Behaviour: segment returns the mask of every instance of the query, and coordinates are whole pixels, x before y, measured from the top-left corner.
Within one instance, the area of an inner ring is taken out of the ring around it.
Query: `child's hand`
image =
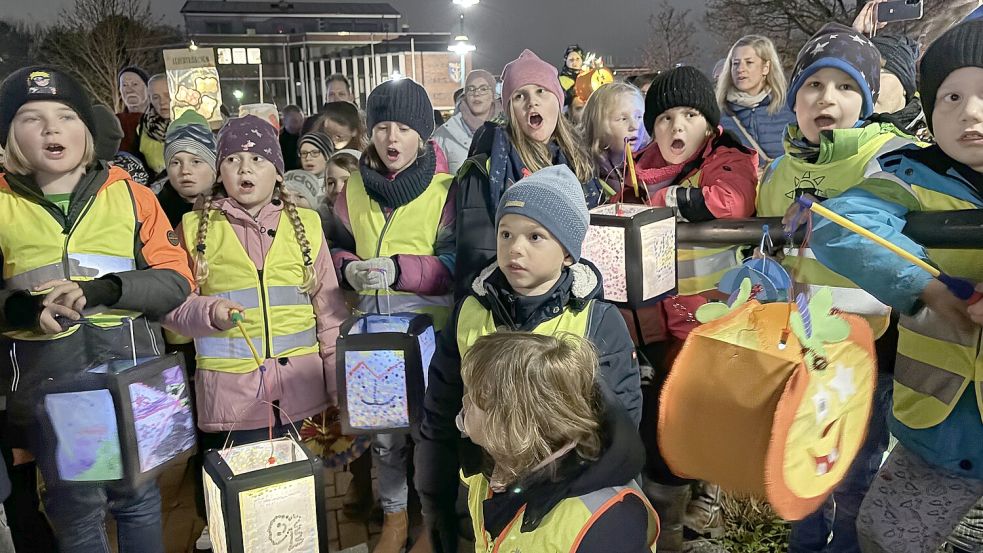
[[[12,448],[13,460],[13,466],[17,466],[31,462],[35,460],[35,457],[28,451],[24,449],[16,448]]]
[[[954,295],[942,282],[933,279],[921,294],[921,300],[961,332],[973,332],[973,323],[965,302]]]
[[[971,320],[978,325],[983,325],[983,300],[968,307],[967,311]],[[976,285],[976,291],[983,293],[983,283]]]
[[[45,334],[57,334],[66,330],[62,323],[58,318],[68,319],[72,321],[76,321],[81,317],[80,313],[68,307],[56,303],[44,307],[40,314],[39,321],[40,330]]]
[[[797,231],[799,227],[807,221],[809,214],[804,212],[808,212],[808,209],[804,207],[797,201],[793,201],[782,218],[782,224],[785,231],[793,233]],[[819,201],[815,196],[807,193],[801,195],[811,201]],[[792,223],[796,223],[795,228],[791,228]]]
[[[241,313],[245,310],[242,306],[230,300],[224,299],[220,299],[212,305],[210,316],[211,322],[213,326],[223,331],[231,329],[235,325],[232,319],[233,313],[237,312]]]
[[[86,299],[83,291],[78,283],[66,280],[53,280],[38,285],[34,287],[34,292],[41,292],[45,290],[49,290],[45,295],[42,306],[47,307],[54,305],[60,305],[68,308],[76,312],[80,312],[86,307]]]

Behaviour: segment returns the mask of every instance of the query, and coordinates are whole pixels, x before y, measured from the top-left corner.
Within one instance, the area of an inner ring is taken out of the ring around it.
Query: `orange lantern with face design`
[[[747,300],[748,294],[741,294],[732,309],[720,303],[697,316],[716,319],[695,329],[689,336],[672,369],[661,395],[658,435],[660,450],[671,470],[678,475],[717,483],[730,492],[753,495],[768,500],[782,519],[799,520],[815,511],[843,478],[865,439],[876,379],[876,361],[871,330],[862,318],[831,312],[832,297],[821,292],[809,302],[763,304]],[[750,282],[741,289],[749,293]]]

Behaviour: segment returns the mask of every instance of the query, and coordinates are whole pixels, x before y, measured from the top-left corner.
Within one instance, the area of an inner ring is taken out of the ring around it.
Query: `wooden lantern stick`
[[[233,322],[237,327],[247,344],[257,366],[261,373],[260,391],[267,392],[267,397],[270,397],[266,388],[265,373],[265,363],[258,353],[243,324],[244,318],[242,312],[238,311],[232,311],[231,316]],[[270,403],[268,423],[269,434],[269,438],[272,448],[274,417],[273,408],[273,404]],[[269,459],[269,464],[275,464],[276,460],[271,448],[271,455]]]

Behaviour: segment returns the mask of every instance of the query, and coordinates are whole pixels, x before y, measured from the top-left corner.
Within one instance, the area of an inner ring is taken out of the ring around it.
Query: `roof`
[[[308,16],[312,15],[383,16],[401,16],[400,12],[387,3],[347,2],[334,2],[324,1],[312,2],[281,0],[251,1],[196,0],[187,0],[181,10],[181,14],[236,14],[243,15],[254,14],[287,15],[299,15]]]

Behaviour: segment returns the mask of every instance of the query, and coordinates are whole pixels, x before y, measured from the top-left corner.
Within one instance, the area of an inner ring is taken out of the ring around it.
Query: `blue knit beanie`
[[[790,110],[794,111],[797,92],[809,77],[823,68],[833,68],[841,70],[851,77],[857,84],[863,97],[861,119],[865,119],[873,113],[880,86],[881,55],[870,40],[853,29],[836,23],[831,23],[823,27],[803,46],[798,55],[793,70],[787,97],[787,104]]]
[[[565,164],[545,168],[517,182],[506,190],[501,199],[496,216],[496,228],[505,214],[515,214],[524,216],[537,222],[553,235],[575,262],[580,260],[582,245],[588,229],[589,215],[582,186],[575,174]]]

